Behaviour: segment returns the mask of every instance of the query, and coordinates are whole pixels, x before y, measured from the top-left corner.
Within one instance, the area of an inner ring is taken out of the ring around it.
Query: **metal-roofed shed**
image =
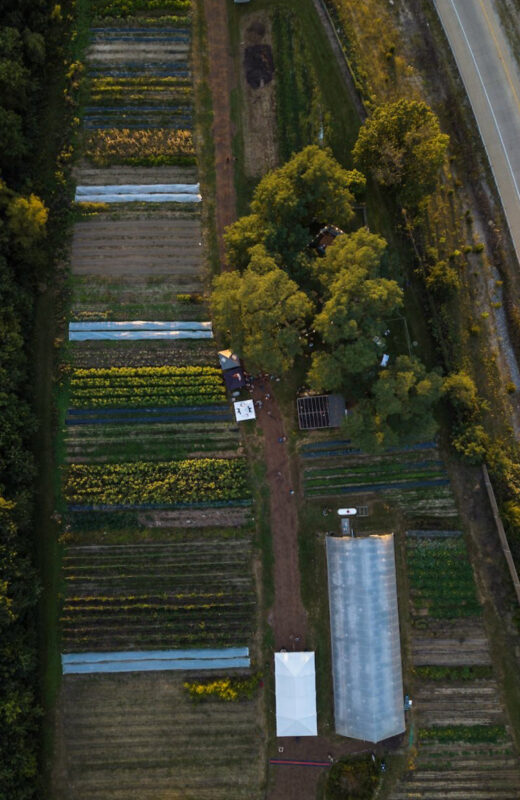
[[[309,430],[340,426],[345,417],[345,402],[344,397],[338,394],[333,394],[329,395],[310,395],[297,398],[297,406],[299,426],[301,430]]]
[[[393,534],[360,538],[327,536],[326,542],[331,632],[335,727],[338,734],[375,743],[399,734],[405,730],[401,658]]]

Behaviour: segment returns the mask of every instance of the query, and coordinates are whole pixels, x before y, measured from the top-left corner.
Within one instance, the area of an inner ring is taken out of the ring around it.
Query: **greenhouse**
[[[378,742],[401,733],[405,730],[399,626],[396,583],[393,534],[358,538],[328,536],[326,540],[331,632],[335,727],[337,734],[366,741]]]

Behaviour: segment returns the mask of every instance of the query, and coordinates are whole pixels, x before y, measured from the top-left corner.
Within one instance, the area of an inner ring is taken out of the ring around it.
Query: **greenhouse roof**
[[[326,540],[328,573],[334,695],[335,727],[338,734],[365,741],[378,742],[403,732],[405,728],[399,627],[393,534],[360,538],[328,536]]]
[[[314,652],[280,652],[275,654],[276,708],[276,728],[277,736],[317,736],[317,727],[315,675],[315,665]]]

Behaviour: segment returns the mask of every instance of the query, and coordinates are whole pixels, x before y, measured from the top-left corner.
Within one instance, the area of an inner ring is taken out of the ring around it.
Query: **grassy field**
[[[343,82],[339,68],[331,53],[329,44],[311,0],[282,0],[274,4],[268,0],[256,0],[254,8],[236,6],[231,0],[227,0],[233,53],[236,59],[235,70],[238,75],[243,67],[239,60],[240,46],[239,26],[244,15],[254,13],[271,15],[273,22],[273,54],[276,65],[280,64],[280,76],[277,76],[277,115],[275,121],[285,157],[301,147],[321,140],[321,129],[323,125],[323,141],[332,148],[334,155],[342,164],[351,165],[350,152],[356,138],[360,123],[349,94]],[[232,111],[237,133],[233,149],[239,159],[235,171],[239,214],[246,213],[255,181],[246,178],[243,172],[243,127],[244,99],[239,87],[233,95]]]
[[[262,796],[263,768],[259,758],[258,704],[254,701],[227,703],[209,701],[199,704],[194,703],[183,688],[183,677],[169,672],[118,676],[73,676],[63,686],[58,724],[67,747],[65,752],[59,753],[59,796],[66,800],[173,800],[181,797],[191,800],[255,800]]]

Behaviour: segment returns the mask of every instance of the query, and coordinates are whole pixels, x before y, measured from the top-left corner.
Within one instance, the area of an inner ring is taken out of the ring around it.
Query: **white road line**
[[[494,122],[513,181],[517,197],[520,203],[520,191],[518,185],[509,157],[508,153],[492,104],[481,73],[475,56],[461,19],[455,4],[453,0],[449,0],[461,29],[472,59],[493,118]],[[483,133],[481,130],[481,138],[487,151]],[[507,216],[507,212],[504,205],[504,210]],[[489,152],[487,156],[491,159]],[[477,125],[480,127],[477,119]]]

